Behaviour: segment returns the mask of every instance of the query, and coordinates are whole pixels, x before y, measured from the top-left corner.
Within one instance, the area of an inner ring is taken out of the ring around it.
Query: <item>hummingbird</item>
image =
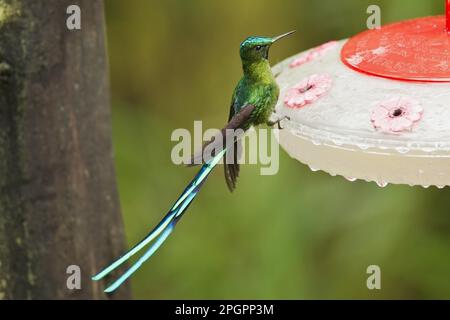
[[[250,36],[240,44],[240,57],[242,62],[243,74],[233,93],[227,125],[196,154],[192,157],[190,165],[202,164],[201,168],[157,226],[143,239],[118,259],[97,274],[93,276],[92,280],[97,281],[102,279],[148,245],[150,245],[146,252],[127,270],[116,280],[104,290],[107,294],[116,290],[156,252],[169,236],[196,196],[212,171],[223,157],[225,180],[228,188],[232,193],[235,189],[240,169],[238,161],[238,156],[241,142],[240,138],[250,127],[265,124],[271,127],[276,125],[280,126],[280,122],[289,117],[277,117],[274,111],[279,95],[279,88],[272,71],[269,61],[269,50],[274,43],[290,35],[296,31],[292,31],[275,37]],[[208,157],[204,155],[208,149],[212,151]]]

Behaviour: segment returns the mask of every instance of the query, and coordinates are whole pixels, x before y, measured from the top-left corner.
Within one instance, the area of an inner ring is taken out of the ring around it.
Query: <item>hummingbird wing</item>
[[[232,148],[227,149],[227,153],[224,157],[224,175],[227,186],[230,192],[232,192],[235,190],[240,170],[240,166],[238,162],[240,153],[242,149],[242,143],[240,140],[236,140],[234,143]],[[228,121],[231,121],[235,114],[235,94],[233,97],[233,102],[230,108],[229,118]]]
[[[192,156],[190,166],[194,166],[199,165],[208,161],[217,154],[225,149],[229,150],[234,147],[237,141],[239,141],[245,133],[249,126],[251,120],[251,116],[255,108],[255,105],[248,104],[231,117],[227,125],[216,135],[208,142],[204,144],[201,150]],[[235,152],[236,156],[237,158],[237,152]]]
[[[239,156],[242,150],[242,144],[241,140],[236,140],[232,148],[228,149],[226,154],[224,156],[225,161],[224,170],[224,174],[228,189],[232,192],[235,190],[240,171],[240,166],[238,162],[239,160]]]

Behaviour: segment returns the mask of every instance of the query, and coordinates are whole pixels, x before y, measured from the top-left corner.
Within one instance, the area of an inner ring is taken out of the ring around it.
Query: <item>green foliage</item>
[[[341,178],[315,173],[282,153],[279,175],[260,176],[258,167],[244,165],[237,191],[233,195],[227,192],[221,168],[213,174],[173,235],[155,256],[132,278],[136,298],[168,299],[221,298],[450,298],[450,214],[450,189],[442,190],[392,186],[383,189],[365,182],[350,183]],[[299,30],[294,36],[272,49],[271,60],[273,64],[295,53],[329,40],[348,37],[365,28],[367,6],[372,3],[381,5],[383,23],[414,17],[443,13],[441,1],[408,0],[325,0],[319,1],[305,0],[271,1],[267,0],[187,1],[107,0],[106,5],[112,81],[114,142],[120,193],[129,245],[135,244],[158,221],[194,174],[196,169],[177,167],[170,162],[171,131],[180,127],[192,129],[194,120],[203,120],[208,127],[220,127],[227,119],[232,90],[242,73],[238,53],[240,41],[251,34],[271,36],[294,29]],[[366,289],[366,267],[372,264],[380,265],[382,272],[382,290],[375,292]]]

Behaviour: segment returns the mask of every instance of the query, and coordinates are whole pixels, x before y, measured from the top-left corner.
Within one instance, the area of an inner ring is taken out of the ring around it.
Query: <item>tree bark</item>
[[[51,0],[41,1],[19,0],[0,0],[0,299],[96,299],[109,298],[103,293],[104,283],[91,282],[90,277],[124,251],[124,237],[115,178],[112,150],[107,64],[102,0]],[[75,3],[81,7],[81,30],[70,30],[66,27],[67,7]],[[70,264],[81,267],[81,290],[69,290],[66,284],[69,275],[65,272]],[[112,298],[129,298],[129,287],[124,285]]]

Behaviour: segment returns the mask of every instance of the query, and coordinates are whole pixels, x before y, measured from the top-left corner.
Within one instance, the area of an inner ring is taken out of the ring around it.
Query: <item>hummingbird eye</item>
[[[263,46],[259,45],[255,47],[255,50],[259,51],[260,49],[261,51],[262,47]]]

